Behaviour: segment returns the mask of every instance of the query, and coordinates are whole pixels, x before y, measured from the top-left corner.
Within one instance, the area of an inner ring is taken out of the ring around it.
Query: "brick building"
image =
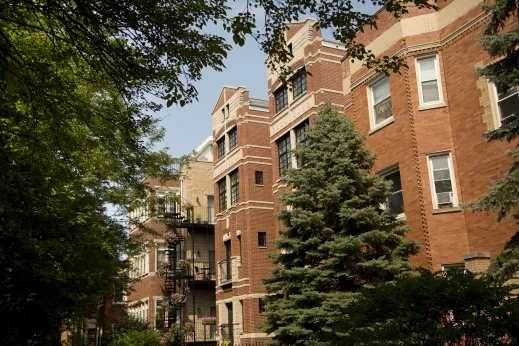
[[[487,143],[481,134],[501,126],[507,116],[519,109],[517,88],[505,91],[497,90],[492,84],[476,75],[475,68],[493,63],[479,42],[488,17],[480,8],[481,0],[450,0],[438,4],[439,12],[409,7],[409,13],[399,20],[380,9],[378,30],[365,30],[357,39],[377,56],[403,56],[409,68],[386,77],[362,66],[361,62],[344,59],[345,49],[339,43],[323,38],[313,19],[291,23],[285,34],[286,42],[294,57],[290,64],[294,70],[306,69],[311,75],[295,74],[287,88],[273,71],[268,71],[268,109],[259,110],[257,101],[249,98],[246,88],[224,88],[212,115],[215,144],[214,180],[217,199],[215,233],[216,259],[219,264],[217,288],[218,323],[231,325],[233,344],[246,346],[258,344],[267,336],[257,329],[262,320],[259,299],[264,293],[260,282],[272,265],[266,253],[276,251],[272,243],[281,227],[272,214],[283,207],[276,197],[288,188],[278,180],[285,169],[298,167],[290,149],[305,141],[305,131],[317,114],[318,106],[329,100],[354,120],[357,128],[366,138],[366,146],[378,156],[372,173],[382,175],[393,182],[393,194],[386,207],[408,223],[411,229],[407,236],[420,242],[423,251],[411,259],[412,265],[438,270],[453,267],[462,267],[476,271],[485,269],[516,231],[514,221],[508,220],[497,223],[495,214],[473,213],[459,207],[463,203],[476,201],[488,192],[489,180],[502,178],[512,162],[504,153],[515,146],[499,142]],[[262,184],[257,184],[260,171]]]
[[[161,330],[169,324],[168,315],[162,317],[158,307],[167,294],[164,275],[159,275],[162,262],[167,260],[171,263],[170,248],[162,235],[170,229],[171,215],[179,214],[183,219],[176,224],[175,231],[185,238],[178,247],[177,260],[186,259],[190,262],[186,271],[188,279],[183,283],[186,299],[179,312],[181,322],[193,322],[196,331],[186,336],[185,340],[188,344],[205,345],[215,345],[216,327],[202,324],[199,317],[216,316],[215,289],[216,276],[214,242],[214,202],[212,176],[213,164],[212,137],[209,137],[195,150],[196,154],[193,161],[186,167],[182,168],[183,177],[179,180],[163,182],[152,178],[145,179],[150,190],[151,203],[146,203],[131,212],[131,217],[140,221],[146,227],[159,234],[143,233],[139,227],[132,227],[129,235],[134,237],[141,236],[147,245],[146,249],[142,254],[131,259],[134,269],[132,274],[138,281],[133,284],[128,299],[128,313],[148,321],[151,326]],[[184,206],[188,203],[192,204],[188,218]]]

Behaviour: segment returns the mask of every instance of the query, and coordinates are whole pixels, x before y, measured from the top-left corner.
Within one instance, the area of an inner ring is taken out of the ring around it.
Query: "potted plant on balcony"
[[[165,232],[164,237],[164,238],[168,243],[172,244],[176,244],[180,242],[180,237],[178,233],[171,231]]]
[[[158,266],[157,274],[160,276],[164,276],[167,275],[167,272],[170,266],[169,261],[165,260],[161,260],[163,261],[159,261]]]
[[[194,209],[194,207],[193,205],[189,200],[182,205],[182,208],[185,212],[187,219],[191,220],[191,216]]]
[[[190,267],[190,260],[188,259],[179,259],[176,264],[176,268],[179,270],[184,271]]]
[[[195,329],[193,322],[185,322],[184,327],[184,333],[186,334],[190,334],[194,333]]]
[[[171,306],[172,305],[180,305],[184,303],[186,298],[184,294],[180,293],[172,293],[170,297]]]
[[[203,316],[205,317],[201,317],[200,320],[203,325],[215,325],[216,323],[216,317],[212,316]]]
[[[176,342],[177,341],[180,329],[178,324],[176,323],[169,326],[169,330],[164,333],[161,337],[160,340],[163,344],[168,345]]]

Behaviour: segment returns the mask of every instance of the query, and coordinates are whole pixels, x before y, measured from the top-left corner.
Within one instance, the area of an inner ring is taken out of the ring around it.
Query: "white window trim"
[[[153,296],[153,304],[154,309],[153,324],[153,328],[157,329],[157,302],[159,301],[163,301],[167,299],[167,297],[161,296]],[[165,318],[167,321],[168,317],[168,313],[166,310]],[[163,322],[166,323],[166,321]]]
[[[501,127],[502,126],[500,110],[499,111],[498,99],[499,101],[498,95],[497,88],[495,84],[488,80],[487,79],[488,84],[490,100],[495,129],[497,129]]]
[[[390,78],[384,75],[383,75],[379,77],[366,88],[367,92],[368,102],[368,107],[370,122],[370,130],[373,132],[393,122],[394,122],[394,113],[388,118],[376,125],[375,117],[375,113],[374,108],[375,104],[373,96],[373,87],[379,83],[386,78]],[[390,98],[392,98],[391,91],[391,85],[389,80],[390,87]]]
[[[160,240],[156,239],[155,242],[155,263],[154,272],[157,272],[158,270],[158,256],[159,246],[160,246],[164,245],[164,247],[166,243],[164,240]],[[163,249],[166,250],[166,249],[167,248]]]
[[[138,316],[139,312],[144,311],[146,311],[145,315],[147,316],[143,319],[149,323],[149,298],[145,298],[132,302],[128,304],[128,314],[133,316],[137,318],[141,318]]]
[[[400,172],[400,168],[398,164],[396,164],[389,167],[388,167],[377,173],[377,175],[384,177],[391,174],[396,172],[396,171]],[[394,216],[398,219],[404,219],[405,217],[405,210],[404,212]],[[384,211],[386,209],[386,205],[382,203],[381,207]],[[400,174],[400,183],[402,186],[402,179]],[[402,197],[403,195],[403,186],[402,188]],[[404,211],[405,209],[405,204],[404,206]]]
[[[453,191],[453,203],[452,207],[458,207],[459,203],[456,183],[456,179],[454,174],[452,154],[451,150],[443,151],[432,153],[427,154],[427,163],[429,176],[429,180],[432,200],[433,204],[433,210],[441,210],[438,206],[437,197],[435,189],[433,170],[431,158],[439,156],[444,156],[448,155],[448,162],[449,170]]]
[[[433,54],[419,56],[415,58],[415,69],[417,81],[417,85],[419,96],[419,104],[421,109],[427,109],[432,106],[441,106],[445,105],[444,103],[442,82],[441,77],[439,62],[439,57],[437,53]],[[421,75],[419,65],[419,60],[425,59],[434,57],[435,70],[436,78],[438,83],[439,95],[439,101],[424,103],[423,100],[422,86]]]

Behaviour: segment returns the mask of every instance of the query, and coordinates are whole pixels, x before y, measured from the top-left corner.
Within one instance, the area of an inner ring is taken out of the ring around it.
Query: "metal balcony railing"
[[[195,334],[191,333],[185,335],[185,341],[188,342],[212,341],[216,340],[216,335],[217,325],[203,325],[201,321],[197,318],[194,323],[195,329]]]
[[[211,280],[215,281],[216,279],[216,275],[215,264],[216,263],[207,261],[208,262],[200,261],[196,261],[191,264],[191,269],[195,280]]]
[[[219,274],[220,284],[224,284],[230,282],[232,279],[232,272],[231,263],[226,260],[219,263]]]
[[[186,202],[181,201],[178,197],[153,198],[145,201],[139,201],[135,203],[130,214],[131,222],[134,224],[143,223],[151,217],[159,217],[163,218],[174,219],[181,223],[214,224],[214,208],[206,206],[191,206]]]

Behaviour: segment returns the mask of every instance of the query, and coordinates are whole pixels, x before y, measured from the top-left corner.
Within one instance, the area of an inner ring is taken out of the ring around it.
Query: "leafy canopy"
[[[267,296],[265,331],[274,334],[272,345],[333,345],[330,340],[337,332],[333,327],[340,316],[347,313],[350,303],[354,301],[362,288],[373,283],[390,281],[401,276],[410,275],[409,256],[417,253],[419,249],[415,241],[403,239],[407,228],[383,207],[390,193],[390,183],[379,176],[370,174],[376,158],[364,147],[363,138],[355,130],[353,122],[328,103],[319,109],[318,116],[307,132],[307,143],[298,145],[294,152],[301,163],[299,168],[290,170],[283,178],[293,189],[289,192],[282,194],[280,198],[288,207],[276,214],[286,227],[280,233],[281,237],[275,243],[281,253],[272,255],[273,261],[277,265],[272,271],[273,277],[264,280],[266,290],[272,295]]]

